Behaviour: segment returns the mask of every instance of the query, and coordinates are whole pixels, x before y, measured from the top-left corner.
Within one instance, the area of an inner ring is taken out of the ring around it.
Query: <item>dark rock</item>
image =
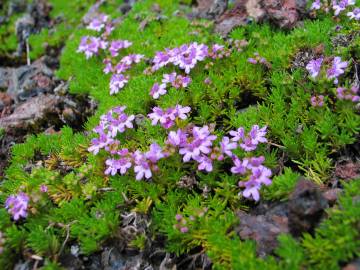
[[[35,31],[38,32],[43,28],[48,27],[51,21],[50,17],[50,13],[52,9],[52,7],[47,0],[36,0],[28,6],[28,12],[34,20],[35,22]]]
[[[244,25],[253,21],[257,22],[268,21],[283,29],[290,29],[294,28],[299,20],[306,12],[306,0],[236,0],[233,8],[225,12],[216,22],[215,31],[225,37],[234,27]]]
[[[217,18],[224,13],[227,8],[228,2],[227,0],[197,0],[197,6],[194,10],[192,16],[199,18],[211,19],[215,19]]]
[[[59,262],[60,262],[62,267],[63,267],[67,270],[77,270],[84,269],[83,263],[80,259],[73,255],[69,253],[67,254],[65,254],[60,257]]]
[[[0,89],[7,89],[7,93],[17,102],[24,101],[31,97],[38,95],[40,93],[51,93],[55,85],[55,80],[53,76],[53,71],[44,64],[43,59],[39,59],[30,66],[22,66],[18,68],[0,68]]]
[[[28,14],[27,14],[17,20],[15,25],[15,29],[18,42],[17,55],[22,55],[25,51],[26,53],[26,41],[32,32],[34,32],[33,30],[35,26],[35,20]]]
[[[27,0],[11,0],[13,1],[9,1],[8,10],[8,14],[7,14],[9,17],[16,13],[20,13],[25,11],[27,7]]]
[[[91,107],[85,98],[75,97],[66,97],[49,94],[50,95],[41,95],[30,98],[25,102],[16,107],[14,111],[11,115],[1,118],[0,119],[0,125],[8,134],[19,135],[23,135],[29,132],[40,132],[52,126],[59,128],[65,124],[72,126],[76,129],[79,129],[86,119],[92,112],[94,108]]]
[[[295,189],[290,196],[289,202],[289,228],[291,233],[295,236],[300,236],[304,232],[308,232],[312,233],[315,226],[319,223],[322,218],[324,214],[324,210],[328,207],[328,203],[320,191],[317,185],[310,181],[305,179],[299,180]]]
[[[280,233],[289,233],[288,224],[287,203],[282,203],[277,205],[266,204],[262,204],[257,207],[250,213],[246,213],[240,210],[237,214],[240,220],[240,224],[235,229],[235,230],[242,240],[250,239],[255,240],[257,244],[257,253],[262,257],[272,253],[277,246],[277,238]]]

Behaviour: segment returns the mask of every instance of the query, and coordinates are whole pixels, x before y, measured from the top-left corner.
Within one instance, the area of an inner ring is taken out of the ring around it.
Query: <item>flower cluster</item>
[[[344,61],[342,61],[341,57],[334,57],[330,66],[327,66],[325,74],[325,77],[329,80],[334,80],[334,84],[338,84],[338,77],[344,73],[348,65],[348,62]],[[311,77],[315,79],[316,78],[320,75],[322,70],[323,64],[325,62],[323,57],[319,57],[321,58],[314,59],[309,62],[306,66],[306,68],[310,74]]]
[[[98,37],[86,36],[82,37],[82,38],[79,46],[77,52],[82,52],[86,55],[86,59],[88,59],[90,58],[94,55],[98,55],[101,48],[102,49],[106,49],[108,45],[108,43],[100,38]]]
[[[180,105],[176,105],[175,107],[164,110],[158,107],[154,107],[152,113],[148,114],[148,116],[152,121],[152,125],[157,125],[159,122],[163,128],[168,129],[172,127],[175,123],[176,119],[179,119],[184,120],[188,118],[188,113],[190,112],[191,108],[187,106],[184,107]]]
[[[320,96],[312,96],[310,100],[311,105],[314,107],[322,107],[324,104],[324,96],[322,95],[318,95]]]
[[[99,14],[98,16],[94,17],[86,28],[92,30],[99,32],[101,32],[104,27],[105,29],[105,27],[109,21],[109,17],[107,15],[103,14]]]
[[[108,48],[111,58],[109,56],[103,60],[104,66],[103,72],[106,74],[112,73],[110,81],[110,96],[117,93],[129,82],[129,76],[124,74],[124,72],[131,68],[134,63],[139,63],[144,56],[139,54],[131,54],[122,58],[117,64],[113,65],[112,58],[116,57],[119,55],[120,50],[126,49],[132,45],[132,42],[125,40],[121,40],[107,41],[109,35],[114,28],[109,20],[108,16],[104,14],[100,14],[91,21],[87,28],[100,32],[104,29],[105,30],[101,37],[91,37],[87,36],[83,37],[77,51],[85,53],[87,59],[94,55],[98,55],[100,48],[104,50]]]
[[[346,11],[351,6],[356,5],[355,0],[333,0],[332,3],[331,7],[334,12],[334,16],[339,16],[341,13]],[[322,5],[321,0],[315,0],[311,5],[310,9],[313,10],[319,10],[323,7],[326,12],[330,11],[329,10],[327,5]],[[349,11],[345,14],[351,19],[360,20],[360,9],[356,7],[351,11]]]
[[[191,82],[191,78],[188,76],[177,75],[177,74],[178,73],[174,72],[172,73],[163,75],[162,83],[161,84],[157,83],[155,83],[151,89],[150,94],[154,99],[158,99],[161,95],[165,95],[167,92],[166,88],[168,84],[177,89],[187,87]]]
[[[341,100],[349,100],[353,102],[359,102],[360,100],[360,96],[358,95],[359,87],[359,86],[354,85],[350,88],[341,87],[337,88],[337,98]]]
[[[172,49],[166,49],[163,51],[157,52],[153,60],[152,71],[155,71],[171,63],[176,66],[177,66],[181,69],[185,70],[185,73],[190,73],[190,70],[194,68],[198,61],[204,61],[209,54],[209,49],[207,45],[194,42],[190,44],[185,44],[179,47]]]
[[[174,225],[174,228],[178,229],[181,233],[186,233],[190,230],[189,229],[186,225],[187,223],[186,218],[185,220],[181,214],[176,214],[175,218],[177,222],[178,223]]]
[[[27,217],[28,212],[27,214],[28,204],[30,199],[27,194],[26,194],[22,192],[16,195],[12,195],[8,197],[5,203],[5,207],[12,216],[14,220],[19,220],[22,216],[23,218]]]
[[[127,108],[124,106],[120,106],[115,108],[114,108],[104,115],[100,116],[100,122],[98,126],[94,128],[94,132],[98,134],[99,138],[92,139],[92,145],[88,149],[88,151],[96,155],[102,148],[111,153],[113,152],[112,148],[117,145],[121,143],[115,138],[118,133],[123,133],[127,129],[133,128],[133,123],[132,123],[135,118],[134,114],[129,116],[123,111]]]
[[[100,124],[93,130],[100,136],[93,139],[88,151],[96,155],[102,148],[111,155],[105,162],[106,166],[105,174],[112,175],[119,173],[123,175],[132,167],[133,167],[136,180],[147,179],[151,178],[159,169],[156,163],[160,160],[176,153],[180,154],[184,163],[196,161],[198,171],[204,171],[209,172],[213,171],[213,161],[222,161],[228,156],[234,161],[235,165],[240,162],[239,158],[232,152],[239,147],[247,152],[255,150],[258,144],[267,142],[266,136],[266,126],[262,128],[255,124],[247,134],[242,126],[235,131],[230,132],[231,139],[226,136],[223,137],[218,146],[214,146],[214,142],[218,137],[212,133],[210,126],[199,127],[189,124],[185,128],[169,131],[164,148],[156,143],[151,143],[149,151],[143,152],[137,149],[132,152],[125,148],[120,149],[120,141],[116,138],[119,133],[123,133],[128,128],[133,128],[134,115],[129,116],[124,113],[125,107],[115,107],[100,118]],[[233,168],[232,172],[236,174],[239,173],[248,177],[250,182],[245,187],[243,194],[246,197],[251,197],[257,201],[258,197],[255,193],[255,189],[260,189],[261,185],[270,183],[271,171],[262,165],[263,158],[244,159],[241,163],[245,169]],[[160,124],[163,128],[168,129],[176,124],[178,119],[184,120],[188,118],[188,114],[191,109],[187,106],[176,105],[175,107],[164,110],[158,107],[153,108],[153,112],[148,115],[153,125]],[[250,170],[252,174],[247,173],[246,169]]]
[[[262,185],[270,185],[272,181],[270,178],[272,174],[270,169],[262,165],[265,159],[262,155],[261,157],[245,158],[241,160],[236,157],[233,158],[234,165],[231,169],[231,173],[242,175],[246,177],[247,181],[239,181],[238,185],[245,188],[242,193],[243,196],[247,198],[252,198],[256,201],[258,201],[260,197],[259,191]]]

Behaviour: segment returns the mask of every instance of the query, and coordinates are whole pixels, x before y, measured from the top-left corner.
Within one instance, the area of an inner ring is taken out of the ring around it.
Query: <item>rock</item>
[[[28,14],[27,14],[17,20],[15,26],[15,30],[18,42],[17,55],[22,55],[25,51],[26,53],[26,41],[30,35],[32,33],[35,26],[35,20]]]
[[[7,93],[1,92],[0,93],[0,119],[2,116],[2,112],[6,107],[10,107],[12,105],[13,101],[13,100]]]
[[[38,95],[40,93],[51,93],[55,85],[55,80],[53,75],[53,71],[45,65],[42,57],[29,66],[21,66],[17,68],[0,68],[0,89],[6,89],[8,94],[17,102],[24,101],[31,97]]]
[[[342,270],[360,270],[360,258],[355,259],[353,262],[352,262],[348,264],[344,267],[343,266]]]
[[[278,244],[277,239],[278,235],[282,233],[289,233],[288,224],[287,203],[282,203],[278,205],[261,204],[250,213],[246,213],[240,210],[237,214],[240,220],[240,224],[235,229],[235,230],[242,240],[251,239],[256,241],[257,245],[257,252],[259,256],[264,257],[274,251]]]
[[[304,232],[313,232],[313,230],[323,217],[324,211],[328,206],[327,200],[324,197],[320,191],[317,185],[310,181],[305,179],[300,179],[295,188],[295,189],[291,195],[288,203],[289,211],[289,228],[291,233],[295,236],[300,236]]]
[[[227,36],[233,28],[237,26],[246,25],[248,21],[248,18],[246,6],[246,0],[240,0],[236,1],[235,6],[231,9],[226,11],[216,22],[215,28],[215,32],[216,32],[223,36]]]
[[[27,0],[11,0],[13,1],[9,1],[7,16],[9,17],[16,13],[20,13],[25,11],[27,7]]]
[[[326,200],[327,200],[329,205],[331,206],[335,204],[339,196],[342,191],[342,189],[338,188],[333,188],[335,189],[330,189],[324,192],[323,195]]]
[[[295,27],[300,18],[306,13],[306,0],[236,0],[233,8],[225,12],[216,22],[215,31],[225,37],[234,27],[244,25],[254,20],[256,22],[269,21],[283,29],[291,29]]]
[[[1,118],[0,119],[0,126],[5,129],[7,135],[13,135],[20,136],[25,134],[28,132],[39,132],[53,126],[59,128],[66,124],[77,129],[81,128],[82,124],[88,116],[92,113],[94,109],[86,98],[66,96],[68,97],[58,96],[51,94],[46,95],[41,95],[30,98],[25,102],[16,107],[14,111],[11,115]]]
[[[347,160],[343,162],[338,162],[335,167],[335,176],[345,180],[348,180],[358,178],[360,175],[360,161],[354,162],[351,160]]]
[[[197,0],[197,6],[193,11],[192,16],[199,18],[211,19],[215,19],[217,18],[224,13],[227,8],[228,2],[227,0]]]

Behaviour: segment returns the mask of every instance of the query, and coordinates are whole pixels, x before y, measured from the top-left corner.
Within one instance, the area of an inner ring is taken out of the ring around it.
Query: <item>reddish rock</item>
[[[340,188],[333,188],[335,189],[330,189],[324,192],[323,194],[324,198],[328,201],[329,205],[331,205],[331,206],[335,204],[338,198],[338,197],[342,191]]]
[[[244,25],[253,19],[257,22],[268,21],[283,29],[290,29],[294,27],[305,12],[306,4],[306,0],[237,0],[233,8],[225,12],[217,21],[215,31],[225,37],[234,27]]]
[[[336,164],[335,171],[335,176],[345,180],[358,178],[360,175],[360,162],[346,161],[346,163],[340,163]]]

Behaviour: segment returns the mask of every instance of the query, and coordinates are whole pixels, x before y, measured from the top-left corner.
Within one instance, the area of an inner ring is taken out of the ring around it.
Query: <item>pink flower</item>
[[[130,47],[132,44],[133,43],[127,40],[116,40],[111,42],[109,49],[110,52],[112,57],[114,57],[118,56],[120,50]]]
[[[21,217],[26,218],[27,216],[27,210],[30,199],[27,194],[26,194],[22,192],[16,195],[12,195],[7,198],[5,202],[5,207],[12,216],[14,220],[19,220]]]
[[[165,95],[167,93],[166,86],[165,84],[161,84],[155,83],[152,88],[150,94],[154,99],[158,99],[161,95]]]
[[[322,95],[318,95],[320,96],[312,96],[311,99],[311,105],[314,107],[322,107],[324,104],[324,96]]]
[[[100,15],[92,19],[92,20],[88,26],[87,25],[87,29],[94,30],[98,32],[99,32],[104,28],[106,23],[108,20],[108,16],[104,14],[100,14]]]
[[[310,75],[312,78],[316,78],[319,75],[321,68],[323,60],[322,56],[321,58],[316,59],[312,60],[306,65],[306,69],[309,71]]]
[[[338,82],[338,77],[345,72],[346,67],[348,66],[348,62],[344,61],[345,62],[342,62],[341,57],[334,57],[332,67],[327,70],[327,78],[330,79],[335,79],[334,82],[336,85]]]
[[[41,184],[43,185],[40,185],[40,190],[43,194],[44,193],[48,192],[48,188],[45,184]]]
[[[230,138],[225,136],[220,143],[220,148],[222,153],[227,155],[232,158],[233,154],[231,150],[238,148],[237,147],[237,143],[235,142],[230,142]]]
[[[129,77],[122,74],[113,74],[110,81],[110,95],[112,95],[118,93],[120,89],[121,89],[128,83]]]

